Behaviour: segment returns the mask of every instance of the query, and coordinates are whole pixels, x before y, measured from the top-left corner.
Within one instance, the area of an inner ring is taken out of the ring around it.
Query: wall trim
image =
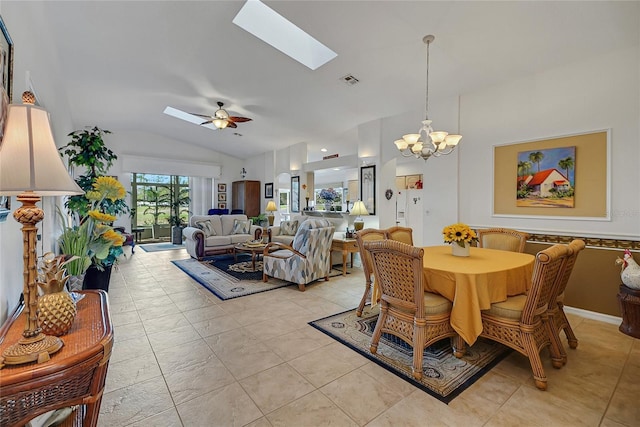
[[[603,322],[611,324],[618,324],[618,325],[622,323],[622,318],[614,316],[573,307],[563,306],[565,312],[579,316],[585,318]]]

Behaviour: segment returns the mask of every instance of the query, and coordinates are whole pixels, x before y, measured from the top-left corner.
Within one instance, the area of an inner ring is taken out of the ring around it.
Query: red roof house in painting
[[[552,168],[535,173],[537,174],[518,177],[517,182],[518,188],[520,188],[523,182],[532,190],[532,195],[543,197],[548,197],[552,196],[551,189],[562,190],[566,190],[570,188],[570,182],[563,174],[556,169]]]

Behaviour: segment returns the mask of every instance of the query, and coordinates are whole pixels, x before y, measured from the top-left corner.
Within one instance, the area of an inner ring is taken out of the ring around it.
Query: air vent
[[[355,76],[351,75],[346,75],[339,80],[341,80],[347,84],[350,85],[354,85],[358,83],[359,81]]]

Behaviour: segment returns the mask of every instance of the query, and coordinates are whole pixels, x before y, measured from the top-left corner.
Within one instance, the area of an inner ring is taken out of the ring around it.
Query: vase
[[[77,312],[75,301],[71,296],[64,288],[65,281],[61,280],[54,280],[46,284],[38,283],[44,295],[39,296],[37,305],[38,309],[38,320],[43,333],[47,335],[61,336],[68,332],[72,326]]]
[[[324,203],[325,211],[330,211],[332,206],[332,201],[325,201]]]
[[[99,270],[95,265],[91,265],[87,270],[85,276],[83,285],[83,289],[96,289],[103,290],[108,292],[111,273],[113,265],[105,266],[103,270]]]
[[[466,257],[470,256],[470,245],[468,242],[464,242],[464,247],[460,246],[458,243],[454,242],[452,243],[451,244],[452,250],[452,254],[455,256]]]
[[[83,274],[69,276],[69,278],[67,284],[69,291],[75,291],[82,290],[84,281],[85,273],[81,273]]]

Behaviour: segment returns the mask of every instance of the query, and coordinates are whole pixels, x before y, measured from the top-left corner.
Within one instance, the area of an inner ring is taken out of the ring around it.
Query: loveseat
[[[261,227],[252,224],[246,215],[235,214],[237,215],[195,215],[190,218],[188,227],[183,230],[183,235],[185,238],[185,246],[190,256],[199,260],[207,256],[217,254],[228,253],[232,252],[235,245],[257,237],[256,231],[262,232]]]

